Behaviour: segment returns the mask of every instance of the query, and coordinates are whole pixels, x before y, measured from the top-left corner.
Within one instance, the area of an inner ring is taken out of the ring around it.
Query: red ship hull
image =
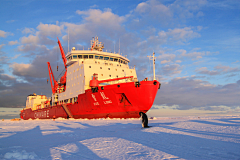
[[[139,112],[146,113],[152,106],[158,90],[160,87],[160,83],[156,80],[152,81],[142,81],[138,84],[133,82],[110,85],[103,86],[94,91],[90,89],[86,90],[84,94],[79,94],[76,103],[59,104],[55,106],[51,106],[46,108],[35,110],[34,111],[30,108],[22,110],[20,114],[20,117],[25,120],[30,119],[52,119],[61,117],[64,118],[86,118],[90,119],[95,118],[136,118],[140,117]]]

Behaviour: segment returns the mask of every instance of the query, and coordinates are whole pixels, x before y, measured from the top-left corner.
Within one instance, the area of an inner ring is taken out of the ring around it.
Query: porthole
[[[110,70],[110,68],[107,69]]]
[[[91,66],[88,67],[91,68]]]

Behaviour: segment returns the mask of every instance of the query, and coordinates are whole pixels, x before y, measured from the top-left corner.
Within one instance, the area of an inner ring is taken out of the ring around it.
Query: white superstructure
[[[38,109],[37,106],[41,105],[41,108],[45,107],[43,106],[45,105],[41,102],[45,102],[49,99],[44,95],[37,95],[34,93],[32,94],[31,94],[27,97],[26,104],[26,108],[32,108],[32,110],[34,110]]]
[[[85,90],[90,89],[89,83],[92,78],[93,74],[98,74],[98,80],[103,80],[123,77],[132,76],[136,81],[137,77],[135,68],[129,68],[128,64],[129,60],[125,57],[117,53],[102,52],[103,47],[104,48],[102,43],[98,42],[97,36],[92,42],[91,50],[76,50],[74,46],[71,51],[66,55],[67,63],[67,73],[66,86],[66,90],[61,93],[55,93],[52,98],[53,102],[59,101],[61,103],[73,102],[77,100],[78,95],[85,93]],[[112,84],[124,82],[130,82],[130,79],[124,79],[122,80],[107,82],[108,84]]]

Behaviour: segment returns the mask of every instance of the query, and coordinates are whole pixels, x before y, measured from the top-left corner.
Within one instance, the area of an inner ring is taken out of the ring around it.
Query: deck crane
[[[55,80],[51,67],[50,62],[47,62],[48,66],[50,80],[51,84],[52,91],[53,95],[55,93],[57,93],[58,86],[59,86],[57,81]],[[53,85],[52,83],[53,80]]]
[[[64,87],[64,91],[66,88],[66,79],[67,71],[67,67],[66,62],[67,64],[67,59],[66,59],[64,51],[62,47],[61,43],[57,37],[58,41],[58,42],[61,54],[65,68],[65,70],[66,70],[64,74],[60,79],[61,86],[62,84]]]

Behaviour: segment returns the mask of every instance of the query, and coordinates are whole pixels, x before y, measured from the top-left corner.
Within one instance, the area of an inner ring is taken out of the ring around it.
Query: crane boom
[[[51,84],[52,91],[53,95],[55,93],[57,93],[58,84],[54,77],[51,67],[50,62],[47,62],[48,66],[50,80]],[[52,84],[52,80],[53,82],[55,84]]]
[[[57,37],[58,41],[58,42],[60,50],[64,64],[65,68],[67,68],[66,62],[67,64],[67,62],[64,51],[63,50],[61,43]]]

